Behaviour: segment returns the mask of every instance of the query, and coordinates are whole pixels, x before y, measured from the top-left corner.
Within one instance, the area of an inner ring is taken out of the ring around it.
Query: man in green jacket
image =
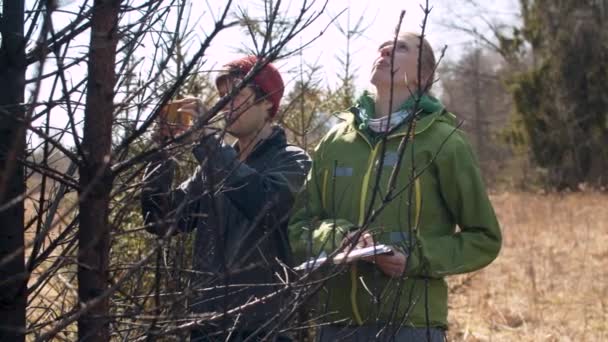
[[[434,79],[435,57],[427,41],[412,33],[406,33],[381,45],[374,63],[370,83],[376,87],[375,96],[365,92],[347,113],[345,121],[332,129],[318,145],[313,158],[313,165],[289,225],[290,242],[299,262],[317,257],[323,252],[331,256],[337,251],[380,244],[390,245],[394,252],[389,255],[380,255],[337,267],[325,265],[322,269],[330,273],[319,299],[321,314],[326,324],[317,333],[319,341],[367,341],[374,340],[409,341],[444,341],[447,324],[447,287],[444,276],[475,271],[489,264],[498,254],[501,244],[501,232],[482,180],[477,162],[463,132],[456,127],[455,116],[445,110],[439,101],[427,93]],[[405,147],[401,153],[399,147],[405,139]],[[422,49],[419,68],[419,45]]]

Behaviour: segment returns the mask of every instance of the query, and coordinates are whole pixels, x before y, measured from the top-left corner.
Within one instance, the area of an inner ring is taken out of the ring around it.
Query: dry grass
[[[65,272],[56,272],[44,285],[40,287],[40,292],[36,292],[29,296],[28,300],[27,315],[28,325],[35,325],[53,322],[62,314],[72,309],[76,302],[76,288],[74,283],[73,274],[65,274]],[[43,249],[50,244],[52,240],[56,239],[62,230],[64,230],[68,223],[66,210],[61,206],[52,226],[42,243]],[[29,280],[28,286],[31,286],[37,282],[41,274],[46,271],[63,251],[63,246],[59,245],[51,255],[37,267],[33,271]],[[32,244],[36,233],[34,227],[30,227],[25,233],[25,239],[27,247],[25,251],[26,259],[29,259],[32,251]],[[34,201],[30,200],[25,200],[25,222],[38,215],[38,208]],[[75,340],[75,324],[58,333],[57,340]],[[38,333],[48,330],[48,325],[41,329],[36,328],[36,334],[29,334],[26,339],[31,342]],[[66,198],[74,197],[70,193]]]
[[[584,193],[560,195],[549,195],[522,193],[502,193],[492,197],[502,227],[504,238],[503,248],[499,257],[492,265],[476,273],[450,278],[450,341],[608,341],[608,194]]]
[[[504,243],[500,256],[492,265],[476,273],[450,278],[450,341],[608,341],[608,194],[582,193],[562,195],[547,195],[524,193],[503,193],[492,196],[503,231]],[[37,305],[48,307],[50,303],[63,304],[74,303],[66,298],[65,283],[54,281],[45,287],[44,293],[30,304],[29,319],[53,319],[37,312]],[[28,216],[35,214],[33,207],[28,205]],[[64,335],[68,341],[74,336]],[[45,270],[43,264],[39,271]]]

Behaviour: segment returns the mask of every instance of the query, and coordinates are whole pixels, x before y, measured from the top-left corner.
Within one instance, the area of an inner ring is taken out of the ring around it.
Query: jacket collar
[[[456,116],[446,110],[437,99],[429,96],[426,100],[424,104],[421,104],[422,113],[419,113],[416,117],[416,124],[414,134],[420,134],[430,127],[434,122],[439,121],[444,122],[452,126],[456,127]],[[360,127],[359,106],[373,106],[373,100],[368,93],[364,93],[355,106],[351,107],[348,111],[337,113],[336,116],[344,121],[349,126],[349,130],[354,130],[370,139],[368,130]],[[396,136],[401,136],[407,134],[410,118],[405,122],[397,127],[389,133],[389,137]],[[408,101],[399,108],[409,106]]]
[[[266,138],[259,141],[253,149],[247,158],[248,160],[258,158],[266,153],[271,150],[277,147],[284,146],[287,144],[286,134],[282,128],[278,126],[273,126],[273,130],[271,134]],[[239,152],[238,144],[235,142],[232,147],[238,152]]]

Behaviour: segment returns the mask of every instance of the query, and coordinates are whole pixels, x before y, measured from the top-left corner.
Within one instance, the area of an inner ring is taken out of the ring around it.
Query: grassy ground
[[[503,230],[504,240],[503,248],[497,260],[487,268],[476,273],[450,278],[450,341],[608,341],[608,196],[595,193],[558,194],[501,193],[492,197]]]
[[[48,330],[48,323],[56,321],[57,315],[70,311],[75,304],[77,287],[74,279],[75,275],[64,267],[61,271],[56,273],[42,287],[28,296],[27,320],[30,327],[36,329],[36,334],[27,335],[27,341],[33,341],[38,334]],[[62,206],[55,218],[54,223],[46,238],[42,241],[42,245],[46,247],[54,240],[67,225],[69,221],[69,216]],[[32,286],[38,281],[41,274],[51,267],[65,247],[61,244],[47,259],[34,269],[31,275],[28,286]],[[72,341],[76,339],[75,331],[77,327],[73,324],[57,335],[54,340]],[[26,259],[30,258],[35,232],[35,225],[25,232],[25,239],[27,246],[25,253]],[[32,201],[25,201],[26,223],[33,217],[37,217],[37,209]],[[66,202],[73,203],[74,194],[69,194]],[[71,261],[71,269],[76,268]],[[38,328],[38,324],[42,324],[43,328]]]
[[[504,192],[493,196],[493,201],[503,230],[504,242],[501,254],[495,262],[479,272],[450,278],[450,341],[608,341],[608,194],[582,193],[561,195],[553,194],[548,195]],[[71,296],[65,279],[58,279],[45,286],[41,295],[30,303],[28,319],[45,321],[51,319],[49,311],[42,315],[37,312],[37,307],[72,304],[65,296]],[[36,214],[32,207],[28,206],[28,216]],[[70,308],[56,307],[58,313]],[[76,335],[65,335],[66,340],[71,340]]]

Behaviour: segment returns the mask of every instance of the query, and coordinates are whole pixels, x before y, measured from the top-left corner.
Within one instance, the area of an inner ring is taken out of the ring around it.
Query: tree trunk
[[[116,81],[115,68],[119,0],[95,0],[92,21],[89,55],[86,104],[82,148],[85,155],[80,170],[79,214],[78,291],[80,303],[91,306],[78,322],[79,341],[109,341],[109,299],[103,296],[108,287],[108,273],[110,230],[108,217],[109,213],[109,202],[112,185],[112,176],[109,168],[111,151],[114,88]]]
[[[0,341],[24,341],[26,296],[26,278],[24,256],[24,199],[17,199],[25,193],[24,170],[23,165],[18,161],[25,156],[25,144],[24,109],[22,105],[24,98],[25,72],[24,14],[24,1],[20,0],[2,1],[2,12],[1,25],[2,45],[0,49],[0,208],[0,221],[2,226],[0,230]]]

